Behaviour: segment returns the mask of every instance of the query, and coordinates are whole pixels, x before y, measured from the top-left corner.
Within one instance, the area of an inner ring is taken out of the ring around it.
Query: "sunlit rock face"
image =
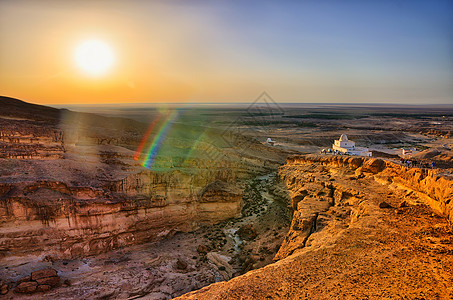
[[[385,185],[392,185],[417,194],[429,206],[436,212],[444,216],[453,223],[453,182],[447,177],[442,175],[440,170],[435,170],[424,168],[411,168],[388,161],[372,158],[336,156],[328,156],[306,155],[304,156],[295,156],[287,158],[287,166],[296,166],[299,164],[304,164],[315,163],[327,166],[340,167],[345,167],[353,171],[357,174],[368,173],[373,175],[374,180]]]
[[[285,180],[288,187],[291,192],[292,204],[294,211],[291,227],[279,251],[274,259],[279,260],[291,255],[297,249],[303,248],[311,234],[320,228],[323,222],[322,217],[327,211],[339,206],[358,205],[364,200],[364,194],[348,185],[336,183],[330,175],[348,170],[358,177],[351,177],[352,180],[362,177],[366,177],[383,185],[401,189],[416,194],[424,203],[437,213],[444,216],[448,220],[453,221],[453,182],[447,178],[437,174],[432,170],[420,168],[409,168],[392,162],[374,158],[333,156],[304,155],[288,157],[286,165],[280,168],[280,176]],[[352,214],[349,209],[339,212],[341,214]],[[312,172],[317,168],[318,172]]]
[[[50,127],[33,124],[28,124],[24,128],[23,123],[28,121],[13,119],[8,119],[0,118],[0,158],[7,159],[63,159],[64,151],[63,133],[59,130]]]
[[[242,195],[240,190],[230,190],[227,183],[222,182],[222,187],[215,187],[203,192],[199,186],[186,186],[184,181],[189,180],[186,176],[179,174],[167,174],[161,175],[145,172],[132,176],[144,186],[152,185],[155,190],[152,195],[146,194],[132,186],[125,184],[125,180],[110,183],[120,187],[126,193],[119,193],[115,190],[85,187],[68,187],[65,183],[44,181],[27,184],[11,185],[5,184],[1,185],[2,199],[0,210],[0,218],[2,222],[2,232],[0,236],[0,248],[3,254],[45,253],[59,257],[77,257],[95,254],[122,246],[156,240],[179,231],[189,231],[204,223],[213,223],[220,220],[238,216],[242,205]],[[167,194],[161,185],[171,179],[175,182],[173,190]],[[206,201],[206,193],[218,199]],[[132,188],[135,196],[129,195]]]
[[[444,287],[452,278],[447,266],[451,265],[451,257],[445,254],[453,251],[451,243],[451,206],[453,181],[449,178],[432,170],[420,168],[410,168],[388,161],[372,158],[318,155],[299,155],[289,157],[286,164],[279,168],[279,175],[288,188],[293,213],[291,226],[274,258],[276,262],[228,281],[212,284],[202,289],[183,295],[177,299],[321,299],[370,298],[386,295],[405,295],[409,298],[417,298],[420,294],[430,298],[441,297],[448,298],[452,292]],[[409,271],[412,277],[406,277]]]

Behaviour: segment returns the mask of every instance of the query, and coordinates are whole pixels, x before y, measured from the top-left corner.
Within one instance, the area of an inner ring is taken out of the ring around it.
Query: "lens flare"
[[[144,167],[150,169],[158,152],[163,141],[167,134],[169,129],[170,129],[173,122],[177,117],[179,115],[179,111],[178,110],[174,110],[173,112],[169,114],[158,132],[155,136],[149,148],[148,149],[147,154],[142,165]]]
[[[134,160],[136,160],[138,161],[142,151],[146,144],[146,142],[149,138],[154,129],[161,118],[161,116],[159,116],[155,118],[148,128],[141,142],[140,143],[138,148],[134,156]]]

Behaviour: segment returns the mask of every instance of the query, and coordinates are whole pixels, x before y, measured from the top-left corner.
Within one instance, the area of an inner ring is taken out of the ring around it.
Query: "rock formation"
[[[240,181],[275,168],[285,155],[280,152],[266,147],[255,141],[249,142],[242,155],[238,154],[234,141],[241,142],[245,138],[237,136],[230,145],[220,138],[221,131],[200,126],[191,126],[188,134],[186,124],[174,124],[175,135],[168,137],[163,146],[174,151],[167,156],[163,150],[156,158],[156,167],[149,171],[132,158],[147,126],[136,121],[119,118],[111,118],[33,105],[18,100],[2,97],[0,103],[5,109],[0,115],[0,230],[0,257],[43,253],[54,258],[71,258],[97,254],[123,246],[155,241],[179,231],[191,231],[203,224],[211,224],[240,215],[242,206],[242,193]],[[181,130],[186,131],[184,135],[176,134]],[[192,136],[199,138],[195,145]]]
[[[16,282],[16,286],[14,290],[17,293],[32,294],[38,292],[46,292],[60,284],[60,278],[57,274],[56,270],[49,268],[47,269],[43,269],[32,272],[30,276],[26,276],[21,278]]]
[[[360,174],[364,172],[375,174],[374,179],[379,182],[385,185],[392,185],[410,191],[417,193],[420,198],[437,213],[442,215],[451,222],[453,222],[453,183],[450,177],[439,174],[441,170],[435,170],[424,168],[411,168],[389,161],[385,161],[380,159],[355,157],[336,156],[332,157],[309,155],[304,156],[295,156],[288,158],[288,165],[296,165],[299,163],[320,163],[327,166],[344,167],[354,170],[356,174]]]
[[[452,280],[453,253],[451,215],[452,180],[431,170],[405,167],[389,161],[371,158],[332,156],[305,155],[289,157],[286,164],[280,168],[279,173],[288,186],[294,211],[291,226],[275,258],[275,263],[225,282],[217,283],[182,296],[177,299],[320,299],[403,298],[450,299],[453,295],[453,290],[448,282]]]
[[[0,97],[0,104],[8,109],[0,113],[0,258],[2,264],[0,290],[1,295],[42,292],[50,299],[78,297],[96,298],[129,297],[169,298],[245,273],[226,282],[220,282],[182,296],[181,299],[316,299],[401,298],[452,299],[452,255],[453,190],[451,177],[436,170],[406,167],[390,161],[372,158],[306,155],[289,157],[278,173],[288,189],[268,177],[289,153],[280,148],[262,145],[256,139],[229,132],[229,141],[219,137],[224,133],[220,129],[195,126],[174,122],[175,136],[166,138],[165,151],[155,157],[154,165],[149,170],[133,158],[148,125],[121,118],[111,118],[38,106]],[[287,235],[285,226],[271,227],[288,217],[288,209],[282,203],[292,209],[292,220]],[[398,131],[398,135],[374,133],[374,139],[397,140],[406,134]],[[172,240],[161,253],[145,242],[161,243]],[[88,278],[77,282],[83,286],[68,287],[75,273]],[[38,263],[40,268],[22,268],[22,261]],[[311,132],[310,138],[322,144],[331,138],[326,131],[323,142]],[[59,270],[60,279],[54,270],[31,272],[49,265]],[[117,277],[98,273],[99,269],[119,272]],[[168,254],[175,247],[184,250],[175,257]],[[202,226],[200,238],[191,232]],[[179,239],[179,235],[193,235],[190,240]],[[58,287],[60,280],[68,282],[65,287]],[[274,254],[275,263],[269,265]]]

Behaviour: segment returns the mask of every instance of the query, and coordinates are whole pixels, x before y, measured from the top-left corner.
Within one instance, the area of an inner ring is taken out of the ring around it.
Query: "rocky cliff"
[[[329,209],[333,210],[346,205],[356,206],[363,202],[364,194],[359,190],[331,181],[332,169],[326,169],[316,176],[306,174],[300,166],[319,165],[329,168],[339,168],[342,172],[346,170],[355,171],[350,179],[355,180],[368,174],[368,177],[385,186],[398,188],[411,193],[415,193],[418,199],[428,206],[435,212],[445,217],[449,222],[453,222],[453,181],[438,174],[433,170],[418,168],[409,168],[390,161],[385,161],[380,159],[359,157],[303,155],[289,157],[285,166],[280,169],[280,175],[285,180],[288,187],[291,192],[292,204],[294,211],[291,228],[275,258],[277,260],[284,258],[292,254],[295,249],[303,248],[311,234],[322,227],[325,222],[322,217]],[[339,214],[351,214],[348,210],[340,210]],[[355,212],[360,214],[360,210]]]
[[[373,179],[384,185],[389,185],[401,188],[414,193],[436,212],[442,215],[451,222],[453,222],[453,182],[450,176],[440,174],[442,170],[422,168],[412,168],[395,163],[395,162],[372,158],[337,156],[328,156],[306,155],[304,156],[292,156],[287,159],[287,165],[292,165],[312,163],[319,163],[326,166],[344,167],[354,171],[356,175],[367,173],[374,174]],[[282,176],[287,176],[283,173]]]
[[[277,262],[226,282],[214,284],[200,290],[183,295],[180,299],[345,299],[369,298],[378,299],[422,298],[450,299],[453,295],[453,290],[448,282],[453,279],[453,233],[451,227],[451,216],[452,180],[431,170],[405,167],[389,161],[371,158],[331,156],[305,155],[288,157],[286,165],[282,166],[279,171],[281,177],[287,184],[291,199],[291,205],[294,211],[291,226],[275,258]]]
[[[77,257],[94,254],[126,245],[157,240],[175,232],[192,230],[201,224],[212,224],[221,220],[239,216],[242,205],[242,191],[221,180],[209,185],[212,179],[220,176],[213,173],[211,177],[200,174],[193,176],[179,171],[163,173],[144,171],[119,180],[114,180],[101,187],[79,186],[71,186],[64,182],[42,180],[35,182],[5,183],[0,184],[0,217],[2,230],[0,236],[0,252],[4,256],[35,253],[45,253],[57,257]]]
[[[139,122],[122,118],[111,118],[33,105],[15,99],[0,97],[0,104],[6,109],[0,113],[0,255],[7,258],[19,255],[46,255],[57,258],[70,258],[96,254],[124,246],[159,240],[178,231],[191,231],[203,224],[213,224],[226,219],[240,216],[242,205],[242,181],[256,174],[265,173],[275,168],[286,155],[256,141],[249,141],[247,149],[238,149],[245,137],[236,136],[230,144],[220,137],[222,130],[182,123],[173,123],[172,130],[165,139],[151,169],[144,168],[137,160],[135,151],[148,126]],[[147,153],[139,153],[142,158]]]

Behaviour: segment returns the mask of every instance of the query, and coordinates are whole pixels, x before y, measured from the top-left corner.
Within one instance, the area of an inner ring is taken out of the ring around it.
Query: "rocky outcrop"
[[[290,205],[294,210],[291,226],[275,258],[277,262],[228,281],[216,283],[197,291],[182,295],[180,299],[297,299],[418,298],[432,298],[449,299],[453,294],[453,290],[445,288],[451,279],[451,272],[443,267],[451,264],[451,241],[451,229],[444,218],[433,213],[427,205],[445,217],[449,217],[449,206],[452,193],[450,180],[430,170],[409,168],[391,162],[373,158],[307,155],[290,157],[285,165],[278,170],[289,190],[291,201]]]
[[[39,292],[46,292],[59,285],[60,283],[60,277],[57,275],[57,271],[48,267],[47,269],[43,269],[32,272],[30,276],[26,276],[21,278],[16,282],[16,286],[14,290],[16,293],[31,294]]]
[[[62,131],[53,128],[48,126],[38,125],[34,124],[29,121],[4,119],[0,115],[0,158],[15,159],[62,159],[65,151]],[[23,126],[25,122],[28,126]]]
[[[375,176],[376,180],[384,184],[390,184],[406,190],[415,192],[421,199],[437,213],[445,217],[453,224],[453,182],[450,178],[438,174],[435,170],[414,168],[410,168],[393,163],[387,162],[385,170]]]
[[[2,230],[0,234],[0,254],[5,255],[15,255],[29,253],[44,253],[56,257],[77,257],[95,254],[131,244],[137,244],[157,240],[175,232],[193,230],[201,224],[210,224],[239,215],[242,207],[242,191],[221,180],[211,184],[199,181],[197,185],[188,184],[193,178],[182,173],[161,175],[147,171],[139,176],[135,175],[135,180],[129,179],[110,184],[109,189],[69,186],[62,182],[39,181],[31,184],[4,184],[0,186],[0,217]]]
[[[453,221],[453,182],[450,177],[441,175],[438,170],[422,168],[411,168],[389,161],[373,158],[337,156],[304,155],[306,156],[293,156],[287,159],[288,164],[293,165],[311,163],[319,163],[326,166],[345,167],[355,171],[357,175],[363,172],[375,174],[374,179],[379,182],[386,185],[392,184],[395,186],[418,193],[421,199],[436,212],[442,215],[452,223]]]
[[[351,205],[356,204],[364,197],[361,192],[336,183],[330,180],[330,176],[327,168],[321,167],[320,176],[313,176],[313,172],[307,172],[306,168],[310,168],[311,163],[304,163],[303,167],[299,166],[301,161],[294,163],[290,163],[280,168],[279,172],[280,176],[285,182],[290,192],[291,200],[291,205],[294,211],[290,228],[277,254],[275,255],[274,260],[279,260],[287,257],[294,253],[296,250],[304,248],[311,234],[322,229],[327,217],[327,211],[331,210],[338,214],[345,214],[345,217],[350,216],[351,210],[342,208],[346,205]],[[356,166],[364,164],[352,159],[351,164]],[[373,161],[370,165],[376,165]]]

